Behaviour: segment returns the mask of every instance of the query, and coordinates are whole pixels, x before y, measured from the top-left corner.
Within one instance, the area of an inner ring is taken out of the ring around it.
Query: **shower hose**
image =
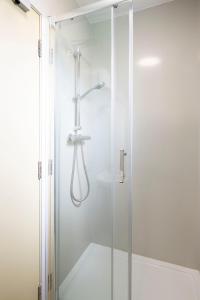
[[[80,195],[80,197],[79,198],[75,196],[74,187],[74,181],[76,164],[78,160],[78,146],[76,142],[74,145],[73,159],[72,168],[71,178],[70,189],[70,194],[72,202],[76,207],[80,207],[83,201],[84,201],[88,198],[90,191],[90,184],[87,169],[85,161],[84,153],[83,148],[83,143],[80,143],[81,152],[81,156],[82,160],[83,168],[86,180],[87,188],[84,196]]]

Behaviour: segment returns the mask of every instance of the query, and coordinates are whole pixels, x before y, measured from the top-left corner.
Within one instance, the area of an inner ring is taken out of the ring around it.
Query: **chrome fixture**
[[[123,148],[121,151],[120,149],[120,181],[118,182],[123,183],[124,183],[125,179],[125,164],[124,159],[127,154]]]
[[[94,90],[103,88],[105,85],[105,83],[104,82],[100,82],[98,83],[93,87],[85,92],[85,93],[80,96],[80,99],[83,99],[84,98]]]
[[[90,191],[90,184],[86,165],[83,147],[85,141],[92,139],[90,136],[86,136],[79,133],[81,129],[80,114],[80,103],[82,99],[83,99],[94,90],[99,90],[105,86],[105,82],[98,82],[95,86],[91,88],[81,95],[80,92],[80,65],[81,53],[79,48],[74,52],[75,72],[75,85],[74,94],[73,100],[75,105],[74,126],[74,134],[69,134],[68,139],[68,144],[72,144],[74,148],[72,167],[71,179],[70,186],[70,195],[72,202],[76,207],[80,207],[83,201],[84,201],[88,198]],[[78,152],[79,146],[81,151],[81,156],[84,173],[86,181],[87,187],[85,195],[78,197],[75,196],[74,187],[75,168],[77,163],[78,157]]]

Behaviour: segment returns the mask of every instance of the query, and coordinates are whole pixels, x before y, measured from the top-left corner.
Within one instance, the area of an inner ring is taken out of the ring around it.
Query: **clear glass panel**
[[[199,278],[200,260],[199,191],[199,114],[200,110],[199,91],[199,58],[200,0],[185,0],[163,1],[165,4],[150,6],[140,5],[138,0],[133,0],[137,10],[134,14],[134,150],[134,222],[133,226],[134,234],[134,253],[136,254],[134,262],[136,266],[134,276],[134,299],[175,300],[193,300],[199,298]]]
[[[56,214],[56,283],[57,299],[66,300],[131,300],[131,260],[132,256],[131,219],[131,175],[132,171],[131,152],[131,103],[130,84],[132,85],[130,73],[132,67],[130,57],[130,22],[129,18],[130,4],[126,3],[115,8],[111,8],[59,23],[56,29],[56,91],[55,112],[56,170],[55,190]]]
[[[55,199],[56,205],[56,281],[57,299],[70,300],[111,300],[112,270],[111,265],[113,224],[112,219],[113,209],[111,193],[112,189],[112,182],[110,168],[111,120],[111,13],[110,8],[102,11],[59,23],[56,29],[56,86],[55,115],[56,121],[55,128],[56,150],[56,195]]]
[[[113,47],[112,51],[113,59],[113,88],[112,92],[113,96],[113,132],[112,136],[113,140],[113,165],[115,179],[114,184],[114,214],[113,247],[113,262],[114,270],[113,274],[114,282],[114,300],[126,300],[131,299],[131,285],[132,251],[131,207],[132,195],[131,191],[132,181],[132,163],[131,132],[132,104],[132,98],[130,86],[132,84],[131,77],[132,63],[130,53],[132,49],[132,37],[130,34],[132,31],[130,19],[132,17],[131,2],[123,3],[113,8],[112,37],[112,43]]]

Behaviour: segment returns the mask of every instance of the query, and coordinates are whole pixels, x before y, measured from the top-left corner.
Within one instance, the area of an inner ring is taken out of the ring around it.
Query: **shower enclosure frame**
[[[54,30],[57,23],[66,20],[73,19],[77,17],[86,15],[93,12],[107,8],[111,8],[111,81],[111,122],[113,125],[115,100],[115,94],[114,89],[115,85],[114,76],[115,71],[114,60],[114,32],[115,28],[114,19],[115,18],[114,9],[117,8],[119,4],[126,3],[130,4],[128,15],[129,29],[129,58],[128,56],[129,64],[129,97],[128,101],[129,105],[129,130],[130,154],[129,165],[126,172],[129,179],[133,183],[133,0],[104,0],[78,8],[62,16],[53,16],[49,17],[49,55],[50,73],[49,80],[51,88],[50,94],[50,98],[51,138],[50,144],[51,154],[52,158],[54,155],[54,115],[54,93],[55,88],[54,83],[54,72],[55,38],[55,34]],[[50,182],[50,204],[51,202],[50,217],[51,220],[49,226],[51,231],[54,236],[50,236],[50,248],[47,246],[51,253],[50,262],[51,260],[51,272],[48,277],[46,284],[47,288],[50,279],[51,283],[52,293],[48,300],[57,300],[56,295],[56,283],[55,274],[56,270],[55,261],[55,227],[54,216],[55,196],[54,185],[55,175],[52,171]],[[128,296],[127,300],[132,300],[132,211],[133,191],[132,184],[129,187],[129,204],[128,202],[129,209],[128,213],[129,223],[129,233],[128,231],[129,239],[128,264]],[[114,300],[114,295],[112,291],[111,299]],[[112,259],[112,274],[113,272],[113,257]],[[112,133],[110,134],[113,135],[114,128],[111,128]],[[114,284],[112,281],[112,290]]]

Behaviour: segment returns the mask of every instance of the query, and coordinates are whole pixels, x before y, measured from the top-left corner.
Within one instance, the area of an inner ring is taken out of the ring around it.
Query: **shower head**
[[[105,85],[105,83],[103,82],[98,82],[95,86],[88,90],[80,96],[80,99],[83,99],[84,98],[90,93],[94,90],[103,88]]]
[[[105,85],[105,83],[104,82],[101,82],[97,83],[94,87],[94,89],[100,89],[104,87]]]

